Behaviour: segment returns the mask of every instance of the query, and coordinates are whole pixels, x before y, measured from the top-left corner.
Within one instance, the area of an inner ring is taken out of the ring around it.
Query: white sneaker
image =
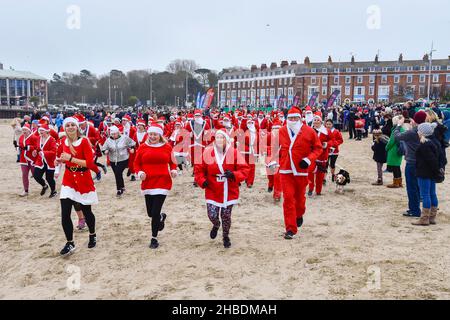
[[[24,191],[18,196],[22,197],[26,197],[30,194],[28,192]]]

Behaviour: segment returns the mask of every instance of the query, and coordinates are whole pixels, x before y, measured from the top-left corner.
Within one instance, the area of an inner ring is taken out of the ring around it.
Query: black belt
[[[66,166],[66,169],[72,172],[86,172],[87,170],[87,168],[81,167],[74,167]]]

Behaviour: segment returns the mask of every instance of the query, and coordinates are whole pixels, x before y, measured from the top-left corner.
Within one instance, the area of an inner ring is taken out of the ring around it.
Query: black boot
[[[210,238],[214,240],[215,239],[216,239],[218,232],[219,228],[214,226],[210,232]]]
[[[50,186],[46,185],[42,188],[40,195],[43,196],[44,196],[49,187]]]
[[[95,247],[96,247],[96,242],[97,242],[96,238],[96,234],[92,234],[94,235],[89,235],[89,239],[88,248],[91,249]]]
[[[223,240],[224,248],[228,248],[227,249],[231,247],[231,242],[229,237],[224,237]]]

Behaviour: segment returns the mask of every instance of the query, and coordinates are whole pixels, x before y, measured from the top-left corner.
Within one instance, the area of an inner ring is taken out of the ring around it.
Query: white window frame
[[[328,72],[327,68],[322,68],[322,73],[327,73]]]
[[[425,74],[421,74],[419,77],[419,82],[421,83],[425,83],[426,81],[426,75]]]
[[[345,79],[345,84],[351,84],[351,76],[346,76]]]
[[[397,72],[401,71],[400,70],[400,67],[395,67],[394,71]]]
[[[369,86],[369,96],[373,96],[375,92],[375,86]]]
[[[327,94],[327,87],[322,87],[322,90],[321,91],[323,96],[326,96]]]
[[[339,78],[341,77],[337,76],[334,76],[334,84],[339,84]]]
[[[357,82],[358,84],[362,84],[363,82],[363,76],[358,76],[357,78]]]
[[[433,74],[432,82],[434,83],[438,83],[439,81],[439,74]]]
[[[346,72],[349,73],[351,72],[351,68],[346,68]]]
[[[369,75],[369,83],[371,83],[371,84],[375,83],[375,76],[371,75],[370,77]]]
[[[316,73],[316,68],[311,68],[311,73]]]
[[[407,83],[412,83],[413,81],[413,75],[407,75]]]
[[[388,67],[383,67],[382,70],[383,72],[387,72],[388,71]]]
[[[446,82],[449,83],[450,83],[450,74],[446,74]]]
[[[407,69],[407,71],[413,71],[413,66],[408,66]]]
[[[327,84],[328,83],[327,79],[328,80],[327,76],[322,76],[322,84]]]
[[[420,66],[420,71],[426,71],[426,66]]]
[[[363,72],[363,68],[358,68],[358,73],[362,73]]]
[[[351,87],[349,86],[345,86],[345,96],[350,96],[351,92]]]
[[[316,77],[311,77],[311,84],[314,85],[318,82],[317,81]]]
[[[339,73],[340,72],[339,68],[334,68],[334,73]],[[449,65],[448,67],[450,67]]]
[[[387,83],[387,79],[388,81],[387,76],[388,75],[382,75],[381,78],[381,83]]]
[[[399,82],[400,84],[400,76],[398,75],[394,75],[394,83],[398,84]]]
[[[376,68],[374,67],[370,67],[370,72],[375,72]]]

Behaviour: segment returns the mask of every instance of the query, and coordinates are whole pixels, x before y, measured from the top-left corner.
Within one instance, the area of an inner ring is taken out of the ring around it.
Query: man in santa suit
[[[320,141],[322,146],[322,151],[315,162],[315,166],[311,166],[311,169],[308,177],[309,181],[309,185],[308,196],[312,197],[314,188],[315,187],[316,191],[316,195],[320,196],[321,194],[324,179],[327,172],[327,164],[329,153],[329,149],[333,142],[331,131],[324,126],[323,127],[322,113],[319,111],[314,114],[313,129]]]
[[[187,163],[187,158],[189,154],[189,148],[190,136],[188,131],[184,129],[181,120],[177,120],[173,131],[169,139],[169,143],[173,149],[174,155],[177,161],[177,165],[180,172],[178,173],[182,174],[183,168],[183,164],[186,165]]]
[[[319,138],[312,128],[302,124],[301,120],[301,111],[296,107],[292,107],[288,114],[287,126],[283,126],[279,130],[280,151],[279,154],[281,181],[284,200],[283,207],[285,226],[286,230],[285,239],[290,240],[297,234],[298,228],[302,226],[306,207],[306,200],[305,195],[308,182],[308,174],[309,168],[315,161],[322,152],[322,147]]]
[[[304,120],[307,125],[311,127],[313,123],[314,117],[313,111],[312,110],[310,106],[306,106],[304,112]]]
[[[231,140],[232,146],[236,148],[237,136],[237,132],[234,126],[233,125],[231,118],[227,115],[226,115],[223,117],[222,128],[223,126],[222,130],[224,130],[230,138]]]
[[[122,135],[128,136],[131,139],[137,143],[137,142],[134,138],[136,134],[136,127],[133,126],[131,117],[128,115],[126,115],[122,117],[122,122],[123,130]],[[134,161],[136,153],[137,152],[129,152],[129,159],[128,166],[127,177],[131,177],[131,181],[136,181],[136,179],[134,167]],[[136,148],[132,148],[136,150],[138,149]]]
[[[84,115],[78,114],[73,117],[78,121],[80,131],[82,135],[88,139],[91,144],[95,156],[94,163],[97,167],[101,167],[106,175],[107,170],[105,166],[98,162],[98,158],[102,156],[101,155],[100,147],[99,143],[101,139],[100,134],[97,128],[92,124],[86,121]],[[101,180],[101,173],[99,169],[95,170],[97,180]]]
[[[196,110],[194,114],[194,119],[188,122],[185,129],[189,132],[191,138],[190,151],[190,157],[191,165],[195,168],[197,164],[201,165],[203,161],[203,153],[204,149],[209,143],[211,139],[209,131],[210,127],[208,123],[202,118],[202,110]],[[197,186],[195,182],[194,181],[194,186]],[[192,173],[195,175],[195,172]]]
[[[241,154],[245,155],[245,159],[250,169],[249,173],[245,181],[248,188],[252,188],[254,183],[255,175],[256,164],[258,153],[259,135],[254,121],[253,119],[245,121],[247,126],[245,131],[239,130],[238,143],[238,149],[241,153]]]
[[[282,126],[278,118],[273,122],[272,131],[267,134],[266,163],[266,170],[268,181],[268,191],[269,193],[273,191],[273,197],[275,202],[279,202],[281,199],[282,190],[281,185],[281,179],[279,171],[279,152],[280,148],[279,139],[279,130]]]
[[[259,130],[267,130],[267,121],[263,112],[261,112],[263,111],[259,112],[257,120],[257,123],[256,123]]]
[[[326,122],[326,126],[331,132],[332,141],[329,145],[329,154],[328,163],[330,167],[331,171],[332,178],[332,182],[335,182],[335,172],[336,162],[339,155],[339,147],[344,143],[343,138],[341,132],[335,128],[334,128],[333,124],[333,120],[329,119]]]
[[[278,114],[278,118],[280,121],[282,126],[285,126],[286,124],[285,116],[283,112],[279,112]]]

